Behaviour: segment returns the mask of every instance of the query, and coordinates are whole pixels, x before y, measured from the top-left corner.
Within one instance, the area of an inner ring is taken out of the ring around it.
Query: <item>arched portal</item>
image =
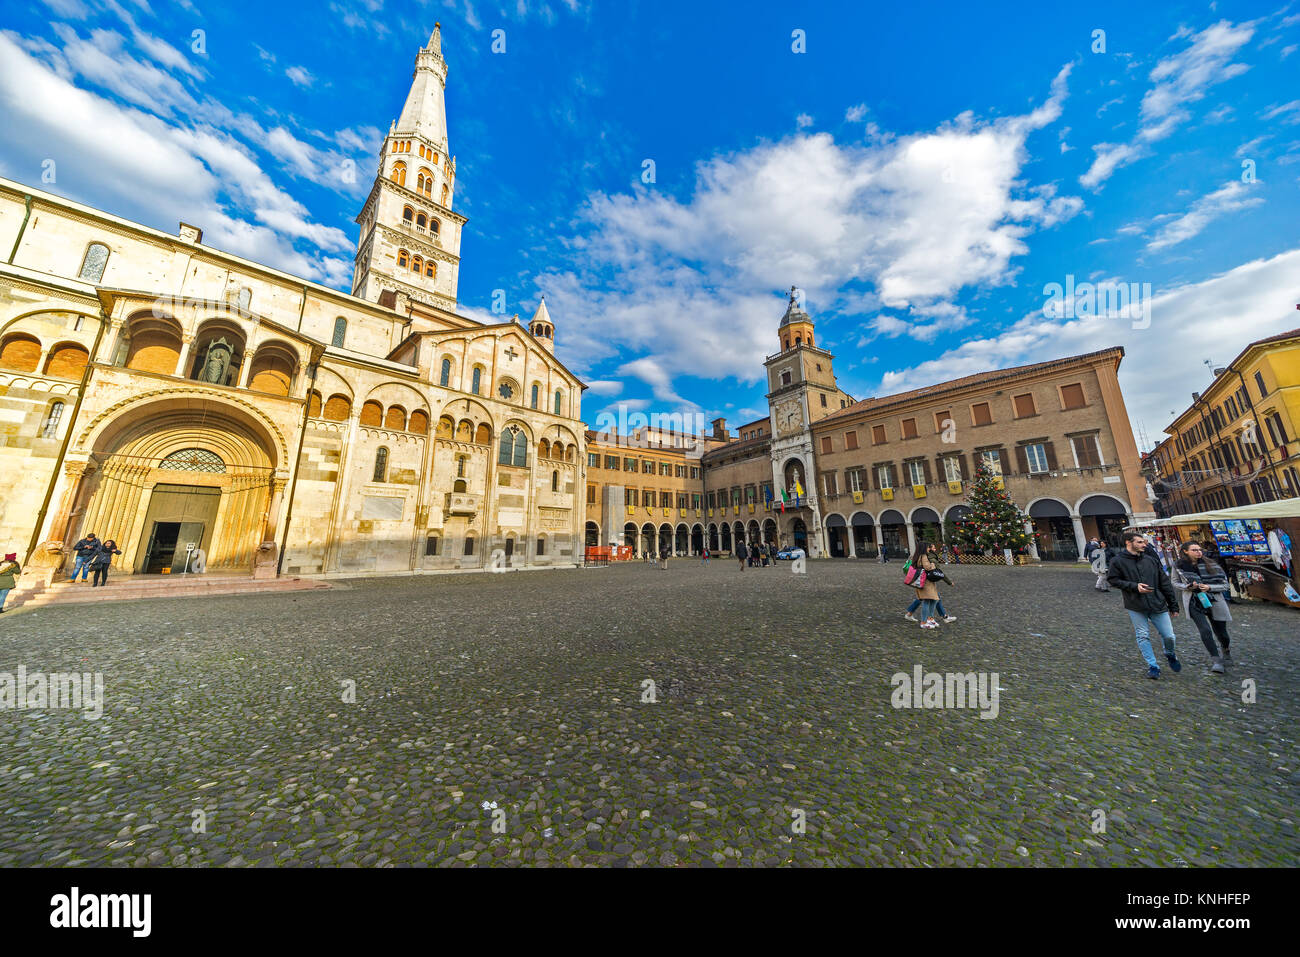
[[[689,530],[685,524],[679,524],[676,529],[675,540],[675,554],[680,555],[688,554]]]
[[[943,539],[942,528],[939,515],[934,509],[927,507],[917,507],[909,516],[914,529],[915,538],[918,543],[923,541],[937,543],[941,543]]]
[[[715,552],[719,550],[719,533],[717,523],[710,523],[708,527],[708,547],[711,552]]]
[[[669,524],[665,523],[660,526],[658,542],[658,554],[662,556],[671,554],[673,545],[673,529]]]
[[[1047,561],[1076,561],[1079,555],[1069,508],[1065,502],[1051,498],[1041,498],[1031,503],[1027,511],[1032,523],[1034,538],[1041,559]]]
[[[763,526],[763,541],[770,545],[776,545],[778,542],[778,535],[777,524],[774,520],[769,518],[764,521]]]
[[[72,541],[93,530],[101,540],[113,539],[121,550],[120,568],[137,573],[184,573],[191,563],[186,559],[196,548],[205,552],[207,571],[251,572],[258,544],[274,537],[283,485],[275,480],[275,469],[283,457],[283,439],[256,412],[209,397],[184,397],[142,402],[92,426],[83,437],[90,445],[89,464],[76,497],[84,509],[77,528],[66,530],[65,540]]]
[[[1097,536],[1107,544],[1116,547],[1121,547],[1123,529],[1130,521],[1125,505],[1117,499],[1109,495],[1098,494],[1089,496],[1079,502],[1077,511],[1082,518],[1085,537]]]
[[[792,536],[794,546],[807,552],[807,527],[802,519],[796,518],[792,524]]]
[[[848,529],[844,518],[838,514],[831,514],[826,521],[826,527],[830,554],[831,558],[843,558],[848,556]]]
[[[699,524],[694,524],[691,529],[691,553],[697,555],[702,553],[704,545],[704,536],[703,527]]]
[[[599,546],[599,526],[594,522],[585,522],[585,537],[584,542],[587,547],[594,547]]]
[[[905,554],[909,549],[904,515],[896,509],[888,509],[881,513],[879,520],[881,544],[888,549],[889,555],[895,557]]]
[[[875,531],[873,517],[867,512],[855,512],[850,519],[851,534],[853,545],[854,555],[859,558],[875,557],[878,553],[875,540]]]
[[[655,528],[651,523],[647,523],[642,526],[641,533],[641,546],[640,551],[643,556],[655,552]]]

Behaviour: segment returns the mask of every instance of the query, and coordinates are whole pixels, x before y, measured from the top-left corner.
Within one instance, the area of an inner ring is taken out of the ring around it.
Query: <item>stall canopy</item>
[[[1300,518],[1300,496],[1282,500],[1176,516],[1156,520],[1132,527],[1163,527],[1180,525],[1201,524],[1211,521],[1261,519]]]

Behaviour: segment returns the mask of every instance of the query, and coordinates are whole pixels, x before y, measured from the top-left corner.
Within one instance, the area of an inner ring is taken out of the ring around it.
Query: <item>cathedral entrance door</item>
[[[221,490],[217,488],[158,484],[152,491],[145,519],[139,572],[150,574],[166,573],[179,574],[185,571],[188,555],[195,549],[208,547],[221,499]]]

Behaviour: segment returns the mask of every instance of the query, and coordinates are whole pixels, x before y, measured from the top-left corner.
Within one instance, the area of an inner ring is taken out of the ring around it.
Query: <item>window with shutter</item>
[[[978,463],[987,467],[994,476],[1003,475],[1003,468],[1000,454],[998,450],[987,450],[977,453]]]
[[[1061,395],[1063,408],[1067,410],[1082,408],[1085,404],[1083,388],[1081,384],[1076,383],[1061,386]]]
[[[821,450],[823,454],[832,452],[832,440],[830,436],[823,436],[821,439]]]
[[[986,402],[972,405],[972,422],[974,426],[979,426],[991,424],[992,420],[990,405]]]
[[[1044,444],[1040,443],[1020,447],[1026,457],[1028,466],[1026,470],[1031,474],[1040,474],[1048,471],[1048,463]]]
[[[1096,434],[1072,437],[1071,442],[1076,463],[1076,467],[1083,468],[1099,467],[1102,463]]]
[[[893,488],[893,484],[891,472],[891,467],[887,465],[877,466],[876,473],[877,489],[884,489]]]
[[[858,440],[856,431],[850,431],[845,433],[845,450],[854,450],[858,448]]]
[[[1032,416],[1036,414],[1034,400],[1032,394],[1026,393],[1014,397],[1013,402],[1016,417],[1020,418]]]
[[[918,434],[917,426],[915,418],[902,419],[901,426],[901,434],[904,439],[916,438]]]
[[[915,485],[922,485],[926,484],[923,469],[922,467],[923,463],[919,461],[913,461],[906,464],[910,484]]]
[[[958,482],[962,481],[962,471],[960,461],[956,456],[950,456],[942,459],[945,480],[949,482]]]
[[[872,427],[872,440],[874,445],[885,444],[886,438],[885,427],[882,425],[876,425]]]

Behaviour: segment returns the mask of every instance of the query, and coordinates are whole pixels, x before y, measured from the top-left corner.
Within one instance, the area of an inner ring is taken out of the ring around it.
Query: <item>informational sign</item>
[[[1221,556],[1266,559],[1269,555],[1269,548],[1266,535],[1259,520],[1240,520],[1210,521],[1211,532]]]

